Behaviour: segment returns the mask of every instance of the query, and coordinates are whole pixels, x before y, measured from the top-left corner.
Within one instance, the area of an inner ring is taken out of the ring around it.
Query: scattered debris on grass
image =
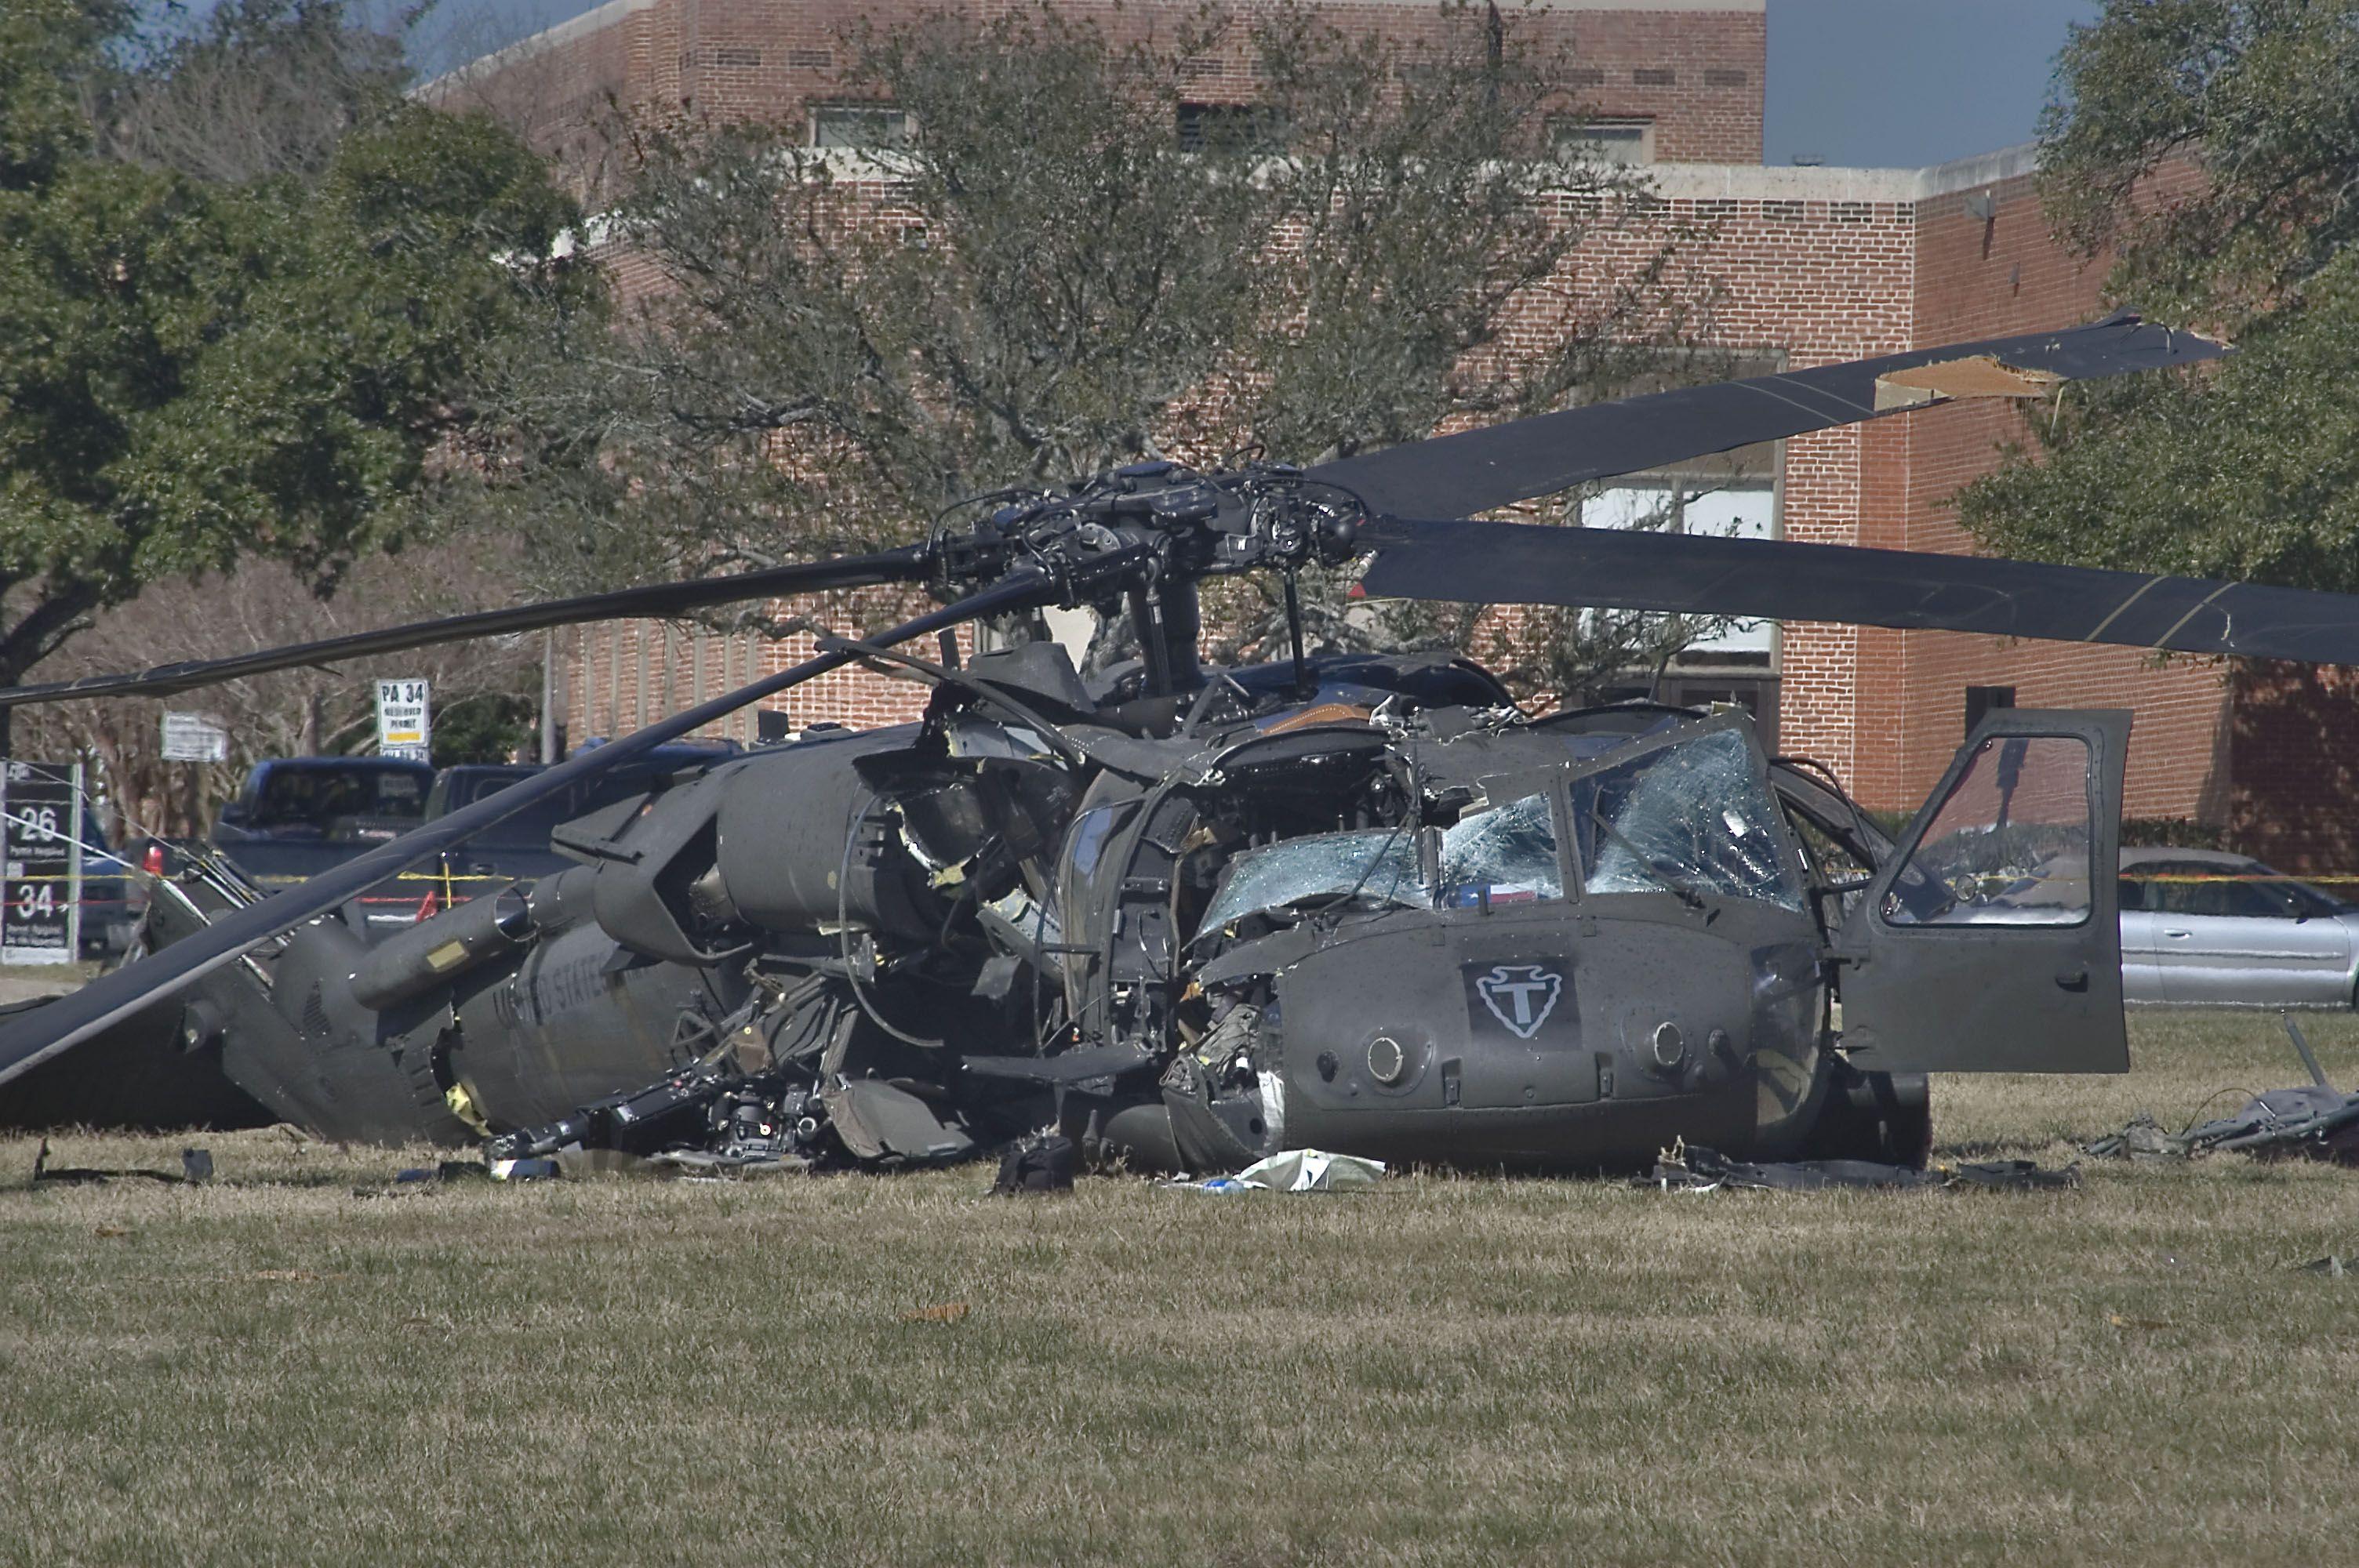
[[[964,1319],[972,1311],[968,1303],[954,1302],[906,1311],[899,1315],[902,1322],[909,1323],[953,1324]]]
[[[1710,1192],[1724,1188],[1793,1191],[1920,1188],[2048,1189],[2079,1186],[2078,1165],[2051,1170],[2025,1160],[1978,1162],[1924,1168],[1849,1160],[1753,1162],[1733,1160],[1712,1150],[1680,1143],[1659,1155],[1653,1170],[1638,1183],[1667,1192]]]
[[[50,1167],[48,1162],[50,1152],[49,1141],[44,1136],[38,1144],[31,1177],[32,1184],[95,1184],[120,1179],[147,1180],[166,1184],[199,1184],[212,1180],[214,1165],[209,1151],[185,1148],[181,1152],[182,1171],[178,1173],[147,1169],[80,1167]]]
[[[2150,1114],[2141,1113],[2117,1131],[2082,1145],[2093,1158],[2125,1159],[2146,1163],[2175,1162],[2201,1157],[2216,1151],[2246,1153],[2264,1158],[2307,1158],[2347,1164],[2359,1163],[2359,1095],[2346,1096],[2327,1087],[2306,1087],[2272,1090],[2253,1097],[2235,1114],[2198,1123],[2175,1135],[2158,1123]]]
[[[1069,1192],[1073,1188],[1078,1150],[1071,1139],[1049,1134],[1022,1139],[1006,1150],[991,1191],[995,1195],[1020,1195]]]
[[[2291,1012],[2280,1011],[2280,1023],[2312,1082],[2309,1086],[2268,1091],[2251,1097],[2234,1115],[2192,1124],[2174,1136],[2143,1111],[2118,1131],[2083,1145],[2083,1152],[2095,1158],[2124,1158],[2141,1162],[2168,1162],[2198,1158],[2215,1150],[2249,1153],[2263,1158],[2301,1157],[2346,1164],[2359,1163],[2359,1094],[2346,1095],[2333,1087]]]

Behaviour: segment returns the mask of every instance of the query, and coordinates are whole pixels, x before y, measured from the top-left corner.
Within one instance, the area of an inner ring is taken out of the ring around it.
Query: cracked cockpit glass
[[[1724,728],[1575,779],[1571,785],[1573,814],[1587,871],[1585,890],[1594,893],[1669,892],[1689,899],[1708,895],[1764,901],[1799,912],[1803,898],[1778,851],[1774,805],[1754,752],[1739,730]]]
[[[1405,827],[1321,835],[1245,851],[1235,858],[1197,930],[1208,935],[1254,914],[1342,905],[1421,908],[1538,902],[1563,898],[1557,834],[1548,795],[1540,792],[1468,816],[1440,834],[1440,886],[1438,892],[1421,879],[1418,831]]]
[[[1462,818],[1442,834],[1441,864],[1442,903],[1455,906],[1561,899],[1563,892],[1556,830],[1547,794],[1533,794]]]
[[[1417,835],[1408,827],[1353,831],[1298,839],[1240,853],[1230,865],[1219,891],[1199,926],[1200,932],[1213,932],[1244,916],[1259,912],[1341,903],[1425,907],[1430,899],[1419,878]]]

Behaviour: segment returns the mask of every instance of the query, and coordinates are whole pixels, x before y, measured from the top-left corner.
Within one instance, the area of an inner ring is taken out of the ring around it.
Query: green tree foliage
[[[1046,488],[1151,456],[1210,464],[1251,450],[1295,462],[1423,436],[1454,418],[1493,418],[1600,393],[1696,330],[1711,288],[1682,270],[1638,172],[1587,161],[1549,129],[1578,113],[1566,64],[1484,6],[1448,5],[1421,43],[1364,38],[1294,9],[1247,24],[1217,14],[1141,44],[1112,41],[1086,21],[1035,7],[852,35],[847,94],[870,111],[761,124],[690,123],[618,133],[628,187],[597,229],[610,257],[642,281],[613,326],[549,341],[512,364],[502,396],[522,431],[503,500],[591,582],[761,563],[919,536],[955,502],[1005,487]],[[1313,636],[1344,642],[1386,630],[1332,585],[1311,585]],[[1278,617],[1249,584],[1224,607],[1245,647],[1266,642]],[[1205,103],[1204,62],[1254,81],[1252,103]],[[1617,234],[1626,266],[1591,265],[1567,287],[1573,250]],[[826,146],[841,126],[863,145]]]
[[[2091,255],[2115,254],[2108,292],[2161,319],[2227,333],[2242,351],[2217,368],[2072,388],[2058,413],[2035,426],[2040,461],[2027,450],[1962,496],[1963,520],[1983,542],[2002,552],[2090,564],[2257,579],[2348,591],[2359,589],[2359,394],[2351,373],[2359,326],[2359,5],[2354,0],[2111,0],[2099,22],[2077,31],[2059,63],[2058,97],[2043,126],[2042,196],[2060,237]]]
[[[347,24],[341,6],[288,0],[232,4],[194,38],[156,40],[130,10],[78,0],[12,0],[0,14],[0,681],[14,682],[101,610],[156,581],[273,557],[325,589],[360,552],[397,542],[419,524],[418,499],[476,426],[475,369],[485,351],[553,307],[578,303],[579,287],[538,264],[578,214],[520,142],[488,121],[444,114],[401,97],[395,76],[346,55],[320,113],[299,137],[267,92],[248,92],[254,116],[213,118],[245,59],[290,90],[289,55],[336,44]],[[209,152],[168,127],[215,126],[224,139]]]

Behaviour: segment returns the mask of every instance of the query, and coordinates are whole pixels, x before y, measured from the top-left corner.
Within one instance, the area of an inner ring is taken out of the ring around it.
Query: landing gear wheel
[[[1928,1163],[1933,1137],[1929,1079],[1926,1076],[1859,1072],[1839,1065],[1820,1118],[1802,1152],[1806,1158],[1858,1160],[1922,1169]]]

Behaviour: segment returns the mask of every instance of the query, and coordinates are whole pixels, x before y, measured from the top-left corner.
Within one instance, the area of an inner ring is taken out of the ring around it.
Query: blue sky
[[[1783,165],[1798,155],[1819,156],[1831,164],[1873,167],[1919,167],[1988,151],[2031,138],[2049,90],[2053,60],[2073,23],[2092,23],[2102,8],[2096,0],[1768,0],[1765,162]]]
[[[1915,167],[1984,152],[2030,138],[2049,93],[2053,59],[2073,23],[2093,21],[2100,0],[1769,0],[1765,161],[1783,166],[1800,154],[1838,165]],[[588,9],[592,0],[440,0],[440,16],[427,24],[428,38],[466,38],[469,54],[528,34]]]

